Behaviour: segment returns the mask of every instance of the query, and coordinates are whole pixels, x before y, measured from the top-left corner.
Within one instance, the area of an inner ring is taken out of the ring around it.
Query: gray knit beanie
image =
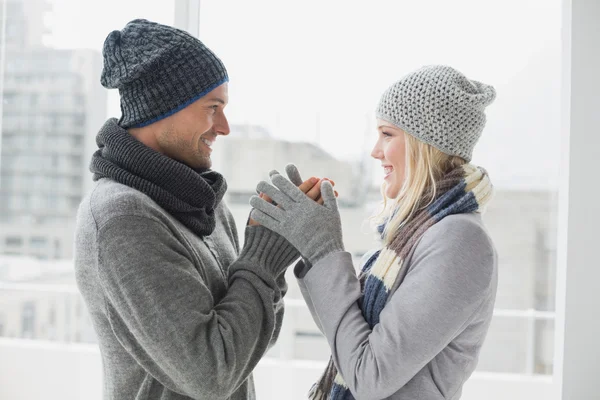
[[[492,103],[496,95],[495,89],[489,85],[467,79],[464,75],[451,67],[435,65],[424,67],[407,75],[387,89],[382,96],[376,111],[377,117],[394,125],[416,138],[431,145],[447,154],[461,157],[467,161],[471,161],[473,149],[481,134],[486,122],[485,107]]]
[[[123,30],[110,32],[105,41],[103,51],[104,65],[100,81],[105,88],[119,88],[122,115],[119,124],[124,128],[145,126],[171,115],[191,104],[228,80],[227,72],[222,62],[201,41],[182,30],[141,19],[137,19],[128,23]]]

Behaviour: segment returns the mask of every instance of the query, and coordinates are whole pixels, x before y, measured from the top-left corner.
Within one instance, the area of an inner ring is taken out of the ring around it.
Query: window
[[[4,105],[7,106],[13,106],[17,103],[18,95],[18,94],[11,92],[5,92],[4,96],[3,97]]]
[[[61,258],[61,241],[58,239],[54,239],[54,258],[58,259]]]
[[[85,115],[83,114],[75,114],[73,117],[73,122],[72,120],[73,127],[85,127]],[[84,101],[83,96],[78,96],[81,97],[77,99],[77,104],[84,104],[83,101]]]
[[[70,156],[70,167],[73,168],[78,168],[82,166],[82,157],[80,156]]]
[[[22,246],[23,242],[23,241],[22,237],[12,236],[5,238],[6,247],[18,247]]]
[[[231,102],[227,109],[233,133],[215,146],[214,168],[225,173],[230,193],[250,193],[254,187],[245,182],[259,182],[271,168],[282,168],[288,162],[295,161],[306,174],[328,175],[336,181],[345,233],[346,249],[360,255],[373,246],[369,236],[363,235],[363,223],[380,200],[381,166],[368,155],[375,138],[374,108],[384,90],[403,75],[425,64],[444,63],[453,65],[470,77],[496,86],[498,98],[487,110],[487,124],[472,160],[488,170],[497,192],[484,218],[499,253],[499,282],[495,315],[478,364],[478,371],[523,374],[552,374],[555,268],[558,165],[555,161],[560,155],[560,2],[526,1],[530,8],[499,2],[474,3],[471,8],[455,7],[446,2],[378,2],[364,6],[344,6],[344,18],[340,20],[338,4],[309,2],[292,6],[274,3],[238,2],[235,15],[229,16],[226,3],[203,1],[200,22],[200,38],[221,56],[234,77],[229,87]],[[242,228],[247,214],[246,196],[228,197],[233,214]],[[296,315],[295,334],[318,333],[310,317]],[[328,351],[314,352],[307,346],[284,350],[296,358],[310,354],[320,360],[328,359]],[[223,14],[242,35],[223,34],[220,28]],[[270,132],[267,140],[242,134],[255,126]],[[488,15],[504,16],[513,22],[508,34],[499,19],[490,22]],[[545,18],[533,31],[526,21],[540,11]],[[464,18],[466,13],[472,16],[470,23],[458,26],[450,21]],[[288,297],[302,299],[291,280]],[[414,15],[399,25],[391,15]],[[425,32],[420,15],[431,16]],[[514,6],[519,8],[519,18],[514,18]],[[311,30],[304,29],[307,20],[311,20]],[[249,59],[261,59],[260,63],[247,63]],[[336,34],[328,33],[334,24]],[[484,33],[472,36],[473,30]]]
[[[1,188],[6,191],[10,190],[13,185],[13,179],[12,175],[9,175],[7,174],[0,177],[0,188]]]
[[[57,317],[56,306],[53,302],[50,306],[49,310],[48,321],[48,335],[50,339],[56,339],[57,327],[56,325],[57,321]]]
[[[23,304],[21,313],[22,317],[21,324],[21,337],[31,339],[35,337],[35,303],[28,301]]]
[[[56,209],[58,206],[58,196],[52,194],[47,196],[47,207],[50,209]]]
[[[554,373],[554,353],[556,280],[557,206],[560,111],[560,1],[530,0],[515,2],[460,0],[461,7],[442,0],[423,2],[405,0],[355,4],[309,1],[298,3],[239,1],[229,2],[199,2],[201,10],[198,22],[187,12],[184,20],[198,23],[200,38],[223,60],[230,74],[228,115],[232,134],[218,141],[214,149],[214,169],[224,174],[229,187],[226,199],[242,233],[249,212],[247,199],[268,171],[294,161],[305,175],[329,176],[336,181],[347,247],[357,259],[374,245],[362,225],[379,202],[380,166],[370,158],[375,122],[373,110],[383,90],[402,75],[424,64],[443,63],[454,65],[469,76],[495,85],[499,96],[488,110],[488,122],[473,161],[487,168],[498,191],[484,218],[499,253],[500,275],[495,314],[477,369],[483,372],[549,377]],[[176,6],[188,1],[107,0],[87,3],[72,1],[52,1],[51,11],[26,12],[29,2],[7,2],[7,26],[2,126],[0,217],[5,244],[3,255],[71,258],[75,211],[91,182],[91,174],[80,175],[90,159],[96,133],[106,118],[120,116],[118,92],[105,90],[99,83],[102,44],[106,34],[138,16],[173,25]],[[0,314],[0,335],[14,330],[14,336],[54,340],[96,340],[88,318],[82,329],[72,300],[58,301],[49,309],[35,309],[35,303],[27,298],[12,305],[11,313]],[[285,336],[268,354],[272,357],[325,361],[329,356],[328,346],[312,319],[290,272]],[[49,318],[48,338],[36,330],[36,313]],[[74,284],[74,274],[54,277]],[[7,318],[16,314],[17,324]]]
[[[47,238],[43,237],[35,236],[30,239],[30,246],[35,249],[42,249],[46,247],[47,245]]]

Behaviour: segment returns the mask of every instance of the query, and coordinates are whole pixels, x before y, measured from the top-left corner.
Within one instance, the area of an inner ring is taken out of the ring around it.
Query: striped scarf
[[[493,187],[485,170],[470,164],[466,164],[445,175],[437,184],[436,198],[427,206],[422,204],[417,211],[399,230],[389,245],[376,252],[365,262],[359,275],[362,296],[358,303],[371,329],[379,323],[379,316],[385,305],[398,275],[413,247],[430,227],[448,215],[464,213],[483,212],[493,193]],[[309,393],[309,400],[354,400],[353,396],[330,358],[329,364],[318,382],[314,384]],[[384,223],[379,230],[383,233]],[[432,198],[425,195],[423,199]]]

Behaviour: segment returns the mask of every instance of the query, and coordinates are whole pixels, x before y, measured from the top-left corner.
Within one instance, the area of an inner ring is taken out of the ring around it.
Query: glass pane
[[[483,371],[496,372],[522,373],[526,373],[527,335],[527,331],[528,325],[526,319],[516,318],[501,318],[495,317],[492,322],[489,333],[481,353],[478,368]]]
[[[441,0],[432,2],[390,1],[344,5],[312,1],[290,4],[272,1],[235,2],[236,14],[228,14],[232,2],[202,2],[200,38],[222,58],[230,73],[228,116],[231,124],[231,135],[219,142],[214,151],[215,169],[223,173],[229,182],[229,204],[241,228],[245,224],[248,210],[247,199],[252,195],[257,181],[266,178],[269,169],[282,169],[287,162],[294,162],[305,175],[329,176],[337,183],[346,248],[357,257],[374,246],[366,221],[380,201],[381,166],[368,155],[375,141],[375,107],[382,92],[397,79],[422,65],[440,63],[453,65],[474,79],[495,85],[499,96],[487,112],[487,124],[472,161],[488,170],[497,192],[484,218],[499,255],[499,281],[496,305],[497,309],[554,311],[555,290],[556,232],[559,145],[560,69],[560,2],[539,0],[496,2],[461,1],[459,6]],[[552,363],[547,341],[553,327],[549,326],[542,338],[539,327],[529,329],[529,318],[495,318],[478,368],[485,371],[550,373]],[[294,354],[315,359],[326,359],[330,351],[316,337],[296,335]],[[301,298],[291,279],[289,297]],[[291,312],[285,318],[301,321],[305,317]],[[534,354],[533,364],[526,366],[527,354]],[[223,30],[224,23],[235,26],[235,30]],[[453,23],[466,18],[469,24]],[[531,20],[539,21],[531,30]],[[422,21],[427,14],[426,30]],[[398,15],[406,16],[398,23]]]
[[[230,75],[228,116],[232,134],[217,143],[214,150],[214,168],[225,175],[229,189],[225,199],[233,213],[241,235],[248,216],[248,201],[258,181],[266,178],[272,168],[282,169],[289,161],[297,164],[305,176],[328,176],[337,182],[346,246],[356,260],[376,245],[366,221],[380,203],[381,166],[368,156],[375,137],[374,109],[382,91],[399,77],[421,65],[441,62],[454,65],[470,76],[495,85],[499,96],[488,112],[488,123],[473,160],[488,169],[498,191],[484,218],[498,250],[500,275],[496,307],[500,309],[553,311],[555,294],[556,208],[559,147],[560,7],[559,0],[514,0],[493,3],[464,0],[458,8],[442,0],[431,2],[391,1],[343,5],[313,0],[296,3],[256,1],[201,2],[200,37],[225,62]],[[107,117],[120,116],[118,92],[102,89],[99,80],[102,65],[101,48],[107,33],[138,17],[172,25],[175,1],[105,0],[101,2],[22,0],[5,0],[2,112],[0,146],[0,282],[53,285],[45,290],[0,290],[0,336],[70,342],[95,342],[95,335],[79,294],[63,287],[75,288],[71,261],[76,209],[92,183],[88,167],[98,129]],[[478,365],[481,371],[551,374],[553,369],[553,320],[503,316],[494,318]],[[330,349],[304,305],[293,275],[288,271],[289,299],[296,302],[286,310],[285,329],[269,357],[327,361]],[[430,15],[425,33],[422,18],[397,17]],[[427,11],[433,6],[439,11],[434,17]],[[468,18],[469,24],[454,23]]]
[[[553,374],[554,344],[554,339],[555,325],[554,320],[543,320],[536,322],[535,330],[535,361],[534,372],[540,374]]]
[[[104,40],[109,32],[122,29],[127,22],[137,17],[173,25],[175,5],[174,0],[152,3],[139,0],[109,0],[101,2],[84,2],[73,0],[0,0],[0,16],[5,25],[0,31],[3,70],[0,148],[0,284],[25,284],[25,289],[0,289],[0,336],[69,342],[95,342],[95,336],[84,305],[76,291],[72,263],[75,217],[78,205],[92,182],[88,168],[99,128],[108,117],[119,116],[120,110],[118,93],[104,89],[99,82],[103,63],[101,53]],[[26,289],[30,283],[36,284],[30,291]]]
[[[96,343],[96,336],[80,295],[74,291],[62,291],[49,287],[45,288],[41,286],[34,289],[8,289],[0,290],[0,337],[41,340],[48,341],[90,343]]]

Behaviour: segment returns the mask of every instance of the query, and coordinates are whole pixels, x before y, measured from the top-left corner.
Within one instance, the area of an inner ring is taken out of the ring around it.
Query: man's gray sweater
[[[286,240],[262,227],[246,227],[245,244],[240,254],[235,223],[223,202],[216,209],[216,228],[212,234],[202,238],[197,236],[143,193],[105,178],[98,181],[80,205],[76,233],[75,264],[77,282],[89,310],[98,338],[103,362],[105,399],[212,399],[255,399],[251,372],[278,335],[283,315],[282,298],[287,288],[283,276],[286,268],[298,257],[298,253]]]

